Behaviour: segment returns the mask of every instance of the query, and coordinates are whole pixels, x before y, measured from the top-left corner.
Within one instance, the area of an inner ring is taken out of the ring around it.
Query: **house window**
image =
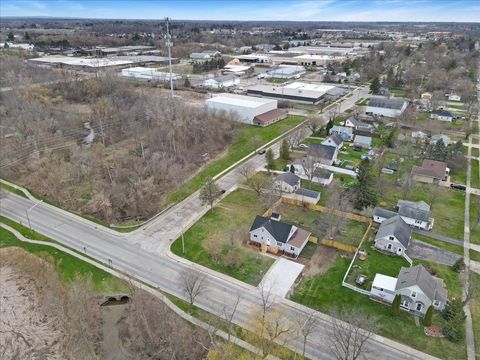
[[[277,245],[278,247],[282,247],[282,243],[277,241]]]
[[[402,300],[401,304],[399,304],[403,307],[408,309],[409,308],[409,304],[408,300]]]
[[[392,244],[388,244],[387,249],[390,250],[392,249]]]
[[[411,297],[414,298],[418,297],[417,296],[417,293],[414,291],[411,292]]]
[[[416,225],[417,224],[420,224],[422,222],[419,220],[415,220]]]
[[[421,311],[423,306],[422,305],[421,303],[417,303],[416,308],[417,311]]]
[[[392,241],[396,239],[392,236],[389,236],[389,240],[393,240]]]
[[[295,251],[295,248],[292,246],[290,246],[290,250],[293,251]]]
[[[437,307],[440,305],[440,301],[436,300],[433,302],[433,304],[436,308]]]
[[[252,235],[256,238],[257,238],[257,235],[256,234]]]

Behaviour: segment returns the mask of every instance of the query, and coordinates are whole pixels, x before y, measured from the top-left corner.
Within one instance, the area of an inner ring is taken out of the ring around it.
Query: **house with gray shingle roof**
[[[337,160],[338,150],[336,147],[320,144],[314,143],[309,145],[307,156],[315,162],[327,165],[331,165]]]
[[[296,190],[300,188],[300,184],[301,178],[296,175],[290,172],[286,172],[276,176],[274,184],[276,189],[282,191],[280,192],[292,193],[296,191]]]
[[[321,144],[335,147],[340,150],[343,145],[343,139],[339,136],[336,134],[332,134],[325,138],[321,143]]]
[[[396,255],[403,256],[410,243],[412,230],[399,215],[393,217],[382,222],[375,237],[374,244],[375,248],[380,250],[389,252]]]
[[[417,265],[410,268],[402,267],[398,276],[395,289],[396,294],[401,295],[401,302],[400,307],[405,310],[412,312],[417,315],[424,316],[429,307],[432,306],[437,310],[442,311],[448,299],[448,293],[443,280],[432,275],[421,265]]]
[[[398,200],[397,205],[398,213],[407,224],[414,227],[426,230],[431,230],[434,223],[434,219],[430,217],[430,205],[423,201],[416,202],[404,200]]]
[[[290,224],[280,221],[280,219],[271,217],[269,218],[257,215],[250,229],[250,242],[260,245],[264,245],[270,248],[275,248],[282,252],[296,257],[299,255],[307,243],[311,233],[307,231]]]

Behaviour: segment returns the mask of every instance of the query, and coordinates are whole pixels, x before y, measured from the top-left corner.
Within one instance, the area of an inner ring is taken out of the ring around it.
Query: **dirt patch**
[[[119,332],[119,324],[125,314],[125,311],[129,305],[125,304],[124,305],[108,306],[102,307],[102,325],[103,339],[102,345],[104,357],[105,360],[123,360],[129,358],[123,347]]]
[[[61,359],[60,343],[62,338],[62,331],[56,326],[54,322],[42,308],[37,299],[37,286],[34,279],[18,271],[14,266],[6,265],[4,260],[24,251],[16,248],[8,248],[0,250],[0,256],[2,260],[0,268],[0,286],[1,290],[0,305],[0,351],[5,359]]]
[[[334,262],[336,250],[332,248],[321,245],[318,245],[314,253],[310,259],[302,261],[305,266],[303,273],[303,276],[306,277],[323,274],[330,266]]]

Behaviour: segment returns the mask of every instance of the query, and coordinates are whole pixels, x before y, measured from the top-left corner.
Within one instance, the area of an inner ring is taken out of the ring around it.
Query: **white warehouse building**
[[[400,115],[404,112],[407,107],[408,103],[404,99],[400,98],[390,98],[374,97],[369,100],[365,112],[368,115],[382,116],[389,117],[395,117]]]
[[[123,68],[121,73],[123,77],[129,77],[137,79],[149,80],[158,81],[170,81],[170,73],[162,71],[158,71],[160,70],[155,68],[137,67]],[[178,74],[172,73],[172,80],[179,80],[183,77]]]
[[[208,109],[221,110],[231,113],[236,113],[239,122],[253,125],[255,117],[272,111],[277,109],[277,100],[258,98],[227,93],[221,93],[206,100],[206,105]]]

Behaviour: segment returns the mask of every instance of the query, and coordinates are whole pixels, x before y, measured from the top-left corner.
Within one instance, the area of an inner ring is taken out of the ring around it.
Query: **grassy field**
[[[265,256],[255,249],[243,246],[238,250],[238,255],[243,257],[242,263],[235,266],[227,266],[224,262],[224,253],[220,258],[219,263],[214,262],[210,253],[205,250],[202,244],[208,237],[235,236],[245,242],[248,237],[248,230],[256,215],[261,215],[265,211],[254,191],[239,189],[226,196],[219,204],[206,214],[184,234],[185,254],[182,254],[182,243],[180,237],[172,245],[171,250],[176,254],[204,266],[223,273],[250,284],[257,285],[273,262],[271,258]]]
[[[477,356],[477,359],[480,353],[480,298],[471,299],[470,306],[472,317],[474,336],[475,347]],[[480,275],[475,273],[471,272],[471,281],[475,284],[477,288],[480,287]]]
[[[61,276],[67,282],[72,280],[77,274],[81,276],[87,275],[91,275],[97,291],[101,293],[116,293],[129,291],[128,286],[125,282],[102,270],[88,263],[82,261],[73,256],[51,247],[43,245],[32,244],[20,241],[10,232],[0,227],[0,248],[13,247],[18,247],[43,258],[54,265]],[[37,240],[46,240],[53,241],[43,236],[32,236],[31,238]],[[29,229],[23,228],[22,234],[27,235],[34,235]],[[1,221],[8,225],[12,225],[6,221],[2,217]],[[22,228],[18,224],[15,228],[18,230]]]
[[[480,211],[480,196],[471,194],[470,199],[470,242],[478,244],[480,244],[480,224],[476,224],[476,220],[479,215]]]
[[[480,152],[480,149],[476,148],[472,148],[471,153],[472,156],[478,157]]]
[[[464,342],[457,344],[444,339],[425,337],[422,326],[416,327],[413,316],[402,311],[398,317],[392,317],[389,307],[370,300],[368,297],[341,286],[342,279],[351,260],[350,258],[341,258],[338,254],[333,264],[324,274],[303,279],[296,288],[291,298],[294,301],[324,312],[330,312],[340,308],[349,308],[376,317],[379,328],[379,334],[400,342],[422,351],[444,359],[466,359],[466,350]],[[460,284],[457,274],[448,268],[435,265],[438,276],[447,276],[446,284],[453,287],[452,294],[457,294],[460,288]],[[439,315],[435,314],[434,323],[439,324],[441,320]],[[388,266],[382,273],[394,270]]]
[[[27,198],[27,196],[21,191],[6,184],[2,183],[0,183],[0,189],[2,189],[16,194],[22,197]]]
[[[267,78],[267,81],[271,83],[280,84],[282,84],[288,81],[288,79],[278,78]]]
[[[407,94],[406,90],[402,88],[398,88],[392,87],[393,88],[389,88],[389,93],[390,93],[398,97],[406,97],[407,95]]]
[[[368,152],[367,150],[356,151],[352,148],[354,147],[347,146],[343,146],[342,151],[343,152],[338,154],[338,158],[339,160],[343,160],[349,162],[344,165],[352,165],[356,167],[360,164],[362,155]]]
[[[465,167],[466,168],[456,169],[452,169],[450,170],[451,182],[463,184],[465,185],[467,182],[467,168]]]
[[[325,223],[327,215],[324,213],[311,210],[304,208],[286,204],[282,204],[277,210],[282,216],[282,219],[286,221],[311,232],[316,236],[321,239],[325,238],[325,231],[322,227],[322,224]],[[334,240],[340,242],[351,245],[358,245],[360,242],[367,228],[367,224],[347,219],[345,228],[342,230],[341,235],[337,236]]]
[[[478,188],[480,188],[480,183],[479,164],[479,160],[471,160],[471,187]]]
[[[225,155],[218,159],[210,161],[205,168],[200,171],[193,177],[170,194],[167,198],[166,204],[175,203],[181,201],[200,188],[207,177],[213,177],[219,173],[244,157],[254,150],[251,144],[251,139],[256,136],[259,136],[264,144],[274,139],[290,129],[301,123],[305,118],[296,116],[290,116],[283,120],[264,128],[247,125],[239,125],[234,136],[234,142],[229,147]]]
[[[463,255],[464,251],[462,246],[458,246],[453,244],[430,238],[426,236],[414,233],[411,234],[413,238],[421,241],[438,247],[452,252],[456,254],[464,256]]]
[[[366,106],[368,102],[368,98],[362,98],[358,100],[355,104],[355,105],[360,106]]]

